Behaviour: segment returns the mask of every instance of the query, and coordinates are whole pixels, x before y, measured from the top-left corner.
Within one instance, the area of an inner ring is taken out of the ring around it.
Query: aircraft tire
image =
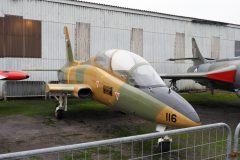
[[[60,109],[58,110],[56,110],[55,113],[55,117],[60,120],[63,119],[64,115],[64,110]]]
[[[157,148],[158,152],[162,153],[166,153],[170,151],[170,147],[171,143],[170,141],[162,141],[164,142],[159,142],[157,146]]]

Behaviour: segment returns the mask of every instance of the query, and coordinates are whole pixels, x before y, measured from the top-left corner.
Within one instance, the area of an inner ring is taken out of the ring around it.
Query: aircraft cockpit
[[[152,87],[159,86],[166,86],[165,84],[158,74],[148,62],[137,54],[124,50],[112,49],[114,50],[108,50],[104,52],[100,53],[96,55],[96,63],[103,67],[103,69],[110,70],[116,72],[126,79],[130,85],[134,86],[138,88]]]

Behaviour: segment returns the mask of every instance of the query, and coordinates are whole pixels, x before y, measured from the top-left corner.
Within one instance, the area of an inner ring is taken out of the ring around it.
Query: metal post
[[[240,123],[239,123],[236,128],[235,130],[234,137],[234,144],[233,148],[234,146],[233,151],[231,154],[231,156],[232,158],[237,160],[238,156],[238,149],[239,137],[240,127]]]

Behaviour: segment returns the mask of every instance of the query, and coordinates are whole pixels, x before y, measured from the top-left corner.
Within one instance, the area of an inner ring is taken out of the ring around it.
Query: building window
[[[175,42],[175,58],[184,58],[185,56],[185,33],[176,33]],[[184,63],[184,60],[180,60],[182,61],[177,61],[174,63]]]
[[[0,23],[0,30],[1,28],[0,35],[0,41],[2,40],[3,42],[1,46],[0,44],[0,50],[2,50],[2,53],[0,53],[1,58],[2,57],[10,57],[31,58],[41,58],[41,23],[40,21],[32,20],[26,20],[19,16],[13,16],[7,15],[3,18],[1,18]]]
[[[240,56],[240,41],[235,41],[235,54],[236,58],[238,56]]]
[[[143,56],[143,29],[133,28],[132,27],[131,36],[131,41],[130,48],[131,52],[133,52],[141,56]]]
[[[219,59],[220,45],[220,37],[212,37],[211,42],[211,58],[215,59]]]
[[[75,58],[78,60],[86,60],[90,58],[90,24],[88,23],[81,23],[77,22],[76,27],[76,31],[75,48],[76,54]]]

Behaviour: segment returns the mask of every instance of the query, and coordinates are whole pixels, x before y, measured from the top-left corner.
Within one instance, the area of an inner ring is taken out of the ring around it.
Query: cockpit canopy
[[[128,83],[136,87],[148,87],[157,86],[162,85],[160,86],[165,86],[165,84],[158,74],[156,72],[152,67],[146,60],[134,53],[124,50],[112,49],[114,50],[108,50],[104,52],[102,52],[96,55],[96,63],[100,65],[103,69],[110,70],[116,72],[128,80]]]

